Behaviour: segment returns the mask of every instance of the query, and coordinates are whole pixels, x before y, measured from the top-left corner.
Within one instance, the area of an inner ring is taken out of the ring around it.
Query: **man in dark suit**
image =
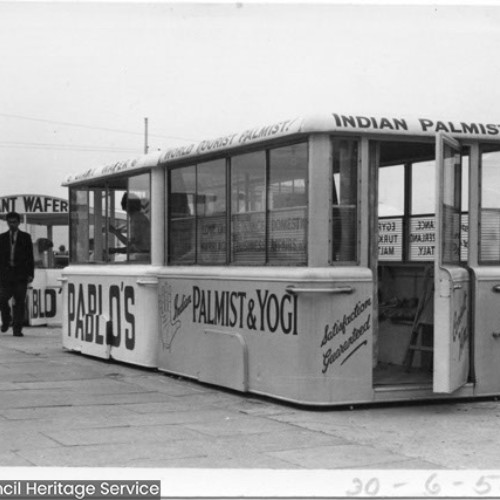
[[[9,228],[7,232],[0,234],[0,310],[2,323],[1,331],[6,333],[11,322],[13,323],[13,336],[23,336],[22,329],[24,321],[25,302],[28,284],[34,280],[34,263],[32,239],[28,233],[19,230],[20,216],[17,212],[9,212],[6,217]],[[9,300],[14,297],[13,319],[11,315]]]

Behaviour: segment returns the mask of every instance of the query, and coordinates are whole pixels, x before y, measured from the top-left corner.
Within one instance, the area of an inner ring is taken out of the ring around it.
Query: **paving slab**
[[[406,459],[405,455],[400,455],[393,453],[385,452],[373,447],[354,444],[339,444],[332,446],[327,446],[272,452],[268,453],[273,456],[301,466],[306,468],[319,469],[341,469],[353,467],[363,467],[376,469],[380,463],[398,462]]]
[[[125,410],[117,406],[109,405],[103,405],[98,408],[89,406],[85,407],[77,407],[70,405],[58,405],[49,407],[40,407],[5,409],[0,410],[0,415],[9,420],[23,420],[30,421],[64,418],[72,417],[77,418],[84,416],[91,419],[97,413],[101,416],[105,416],[109,418],[122,415]]]
[[[286,430],[275,432],[268,432],[265,437],[261,434],[246,434],[242,440],[239,434],[217,437],[217,442],[222,446],[229,449],[263,453],[275,451],[299,451],[305,448],[314,448],[348,443],[346,440],[326,435],[320,432],[314,432],[292,428]]]
[[[21,456],[16,452],[9,452],[5,453],[0,453],[0,463],[2,467],[27,467],[31,466],[36,465],[25,458]]]
[[[290,426],[261,417],[251,417],[243,415],[235,415],[233,416],[228,416],[222,420],[209,422],[191,423],[187,423],[186,427],[207,435],[214,436],[225,436],[232,435],[245,436],[248,434],[258,434],[276,432],[287,430]]]
[[[154,426],[144,426],[138,427],[124,426],[101,428],[94,428],[84,429],[80,431],[76,430],[56,432],[56,431],[46,432],[47,435],[57,442],[65,446],[109,444],[124,443],[132,446],[137,443],[155,443],[160,444],[169,443],[176,440],[180,440],[199,439],[200,434],[185,427],[180,425],[158,425]]]
[[[151,390],[154,390],[160,393],[164,393],[173,396],[187,396],[201,394],[208,390],[203,386],[193,386],[185,383],[183,379],[165,374],[160,372],[151,372],[143,375],[141,374],[130,374],[127,372],[123,377],[123,381],[140,388]]]
[[[57,447],[60,445],[42,432],[31,429],[27,430],[23,430],[19,425],[18,429],[14,429],[10,426],[7,426],[0,422],[0,434],[2,437],[0,441],[0,454],[18,451],[22,449],[33,449],[52,447]]]

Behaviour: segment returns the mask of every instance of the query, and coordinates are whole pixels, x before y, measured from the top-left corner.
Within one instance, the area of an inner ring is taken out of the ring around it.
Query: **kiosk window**
[[[232,201],[231,228],[232,232],[231,261],[236,264],[257,265],[265,265],[266,257],[266,229],[265,225],[266,209],[266,155],[264,151],[240,155],[231,158],[231,195]]]
[[[184,264],[192,264],[196,263],[195,246],[196,176],[196,166],[189,166],[170,171],[169,180],[169,254],[171,263]]]
[[[404,213],[404,185],[404,165],[398,165],[394,166],[384,167],[379,169],[379,191],[378,195],[379,207],[379,217],[390,216],[402,216]]]
[[[127,197],[122,196],[120,205],[125,211],[127,215],[127,238],[126,242],[128,259],[132,261],[150,262],[151,241],[150,184],[150,175],[146,174],[129,178]]]
[[[89,220],[89,229],[88,256],[89,262],[101,262],[105,261],[104,254],[106,239],[104,236],[106,231],[105,204],[106,196],[106,192],[100,189],[97,189],[89,191],[89,209],[91,206],[91,216]]]
[[[226,240],[227,236],[226,223],[227,214],[226,201],[226,171],[225,160],[220,159],[213,161],[176,169],[170,172],[169,193],[169,246],[170,264],[225,264],[227,260]]]
[[[268,260],[270,264],[285,264],[305,265],[307,261],[307,194],[306,186],[307,174],[307,148],[305,144],[301,144],[270,150],[269,198],[269,208],[268,223],[269,227],[268,250]]]
[[[70,262],[75,263],[88,262],[89,258],[89,211],[91,210],[89,206],[89,193],[87,189],[72,189],[69,196],[70,202],[70,217],[69,238]]]
[[[240,265],[305,265],[307,261],[307,143],[292,145],[239,155],[171,170],[169,174],[169,224],[168,229],[169,263],[176,264],[224,265],[230,263]]]
[[[356,262],[357,258],[357,187],[359,156],[359,150],[358,141],[354,140],[334,138],[333,143],[333,171],[332,194],[332,261]]]
[[[74,189],[70,191],[71,218],[70,225],[70,249],[71,263],[138,262],[149,262],[151,241],[150,228],[150,173],[132,177],[119,179],[83,190]]]
[[[490,152],[481,154],[481,170],[482,174],[481,185],[480,228],[479,242],[480,246],[480,261],[483,263],[493,263],[498,264],[500,261],[500,189],[497,187],[500,186],[500,152]]]
[[[435,167],[435,162],[433,159],[432,161],[416,162],[412,164],[412,186],[411,209],[412,215],[430,214],[434,214],[435,210],[435,180],[436,176]]]
[[[379,216],[378,225],[378,252],[380,261],[401,261],[403,257],[403,217],[405,210],[405,166],[401,164],[388,166],[381,167],[378,171],[379,178],[378,185],[378,212]]]
[[[215,161],[199,164],[197,168],[197,206],[196,210],[197,216],[197,246],[198,264],[225,264],[227,259],[226,252],[226,162],[223,158]]]

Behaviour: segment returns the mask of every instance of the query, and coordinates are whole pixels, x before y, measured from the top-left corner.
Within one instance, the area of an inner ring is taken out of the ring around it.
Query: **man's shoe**
[[[22,332],[20,331],[15,331],[13,334],[13,336],[19,337],[23,337],[24,336]]]
[[[2,324],[1,327],[1,332],[6,332],[8,330],[9,326],[8,322],[7,324]]]

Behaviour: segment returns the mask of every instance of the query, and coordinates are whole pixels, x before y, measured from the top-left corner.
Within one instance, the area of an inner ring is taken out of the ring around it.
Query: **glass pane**
[[[378,212],[379,216],[378,227],[378,253],[380,261],[401,261],[403,257],[403,221],[402,217],[405,209],[404,191],[405,181],[405,164],[397,164],[399,165],[385,166],[378,169]]]
[[[121,206],[127,213],[128,235],[127,241],[128,257],[129,261],[150,262],[151,238],[150,207],[150,177],[149,173],[129,178],[127,197],[122,197]]]
[[[270,150],[269,199],[269,215],[268,260],[269,264],[290,265],[303,265],[307,263],[307,191],[306,187],[307,179],[307,144],[299,144]]]
[[[480,261],[488,263],[491,262],[500,263],[500,152],[490,152],[481,154],[481,170],[482,174],[481,185],[480,229]]]
[[[266,258],[266,226],[265,222],[266,208],[266,157],[264,151],[236,156],[231,159],[231,197],[232,201],[231,228],[232,232],[231,253],[231,262],[239,264],[264,265]]]
[[[70,235],[69,239],[70,255],[70,263],[84,263],[88,262],[89,256],[89,203],[87,190],[71,189],[70,192]]]
[[[403,221],[402,217],[394,218],[388,217],[378,218],[378,256],[380,261],[402,261],[403,241]]]
[[[169,258],[171,263],[178,264],[195,264],[195,243],[196,239],[195,228],[195,222],[196,174],[196,169],[194,165],[182,168],[177,169],[170,171],[169,191],[169,229],[168,233],[169,249]]]
[[[383,167],[379,169],[378,201],[379,205],[378,209],[379,217],[392,216],[400,216],[404,214],[404,176],[405,170],[404,165],[397,165],[395,166]]]
[[[414,163],[412,167],[412,217],[410,221],[410,260],[433,260],[435,253],[435,241],[436,233],[434,212],[435,208],[435,161],[430,161]],[[469,156],[464,154],[462,158],[461,191],[461,208],[468,207],[468,178]],[[460,260],[467,261],[468,229],[468,217],[466,212],[462,212],[461,221]]]
[[[442,225],[443,229],[442,242],[442,257],[443,263],[460,263],[460,249],[461,215],[461,161],[460,154],[456,152],[453,148],[445,144],[444,147],[444,167],[442,211]]]
[[[333,183],[332,202],[332,235],[333,261],[347,261],[352,262],[357,260],[357,174],[359,158],[358,153],[358,142],[354,140],[342,139],[333,139]]]
[[[436,205],[435,202],[436,182],[435,161],[427,161],[423,162],[415,162],[412,166],[412,188],[411,211],[412,215],[421,214],[434,214]]]
[[[106,242],[105,203],[106,200],[105,191],[100,189],[96,189],[89,192],[90,208],[89,239],[89,262],[102,262],[106,260],[105,255]]]
[[[470,155],[468,153],[462,155],[461,190],[461,216],[460,249],[460,260],[463,262],[467,262],[468,258],[468,249],[469,239],[468,235],[469,225],[469,218],[468,214],[469,204],[469,170],[470,160],[469,162]]]
[[[113,181],[113,184],[109,186],[107,198],[107,215],[108,224],[107,242],[109,261],[114,262],[122,262],[126,261],[127,247],[127,239],[128,229],[127,216],[125,208],[124,200],[126,193],[127,182],[125,178],[119,181]]]
[[[410,220],[410,260],[423,261],[430,261],[434,260],[435,254],[436,229],[435,224],[435,215],[429,216],[413,216]],[[433,211],[436,210],[434,206]]]
[[[226,161],[222,159],[215,161],[199,164],[197,169],[198,175],[197,192],[198,240],[198,264],[225,264],[227,259],[226,252]]]

